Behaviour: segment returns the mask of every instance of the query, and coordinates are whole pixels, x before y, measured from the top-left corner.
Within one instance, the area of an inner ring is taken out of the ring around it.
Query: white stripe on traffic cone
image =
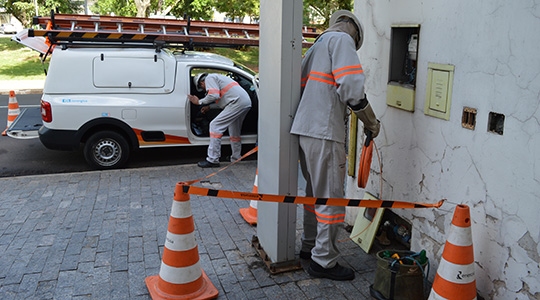
[[[259,201],[251,200],[250,202],[250,206],[247,208],[243,208],[239,209],[239,211],[241,215],[244,219],[247,222],[251,225],[256,225],[257,223],[257,202]],[[258,193],[258,170],[257,168],[254,184],[252,191],[252,193]]]
[[[2,135],[5,136],[7,135],[7,130],[12,124],[14,120],[18,117],[20,113],[20,109],[14,91],[10,91],[9,94],[8,108],[7,123],[6,129],[2,132]]]
[[[476,288],[473,247],[471,227],[470,211],[468,205],[457,205],[453,218],[449,234],[445,245],[442,256],[432,287],[429,300],[456,299],[471,300],[476,298]]]
[[[195,228],[189,200],[189,194],[184,193],[183,189],[184,183],[177,183],[168,226],[168,230],[159,275],[147,277],[145,281],[152,299],[215,299],[218,295],[218,290],[216,289],[200,266],[199,259],[198,247],[193,233]]]

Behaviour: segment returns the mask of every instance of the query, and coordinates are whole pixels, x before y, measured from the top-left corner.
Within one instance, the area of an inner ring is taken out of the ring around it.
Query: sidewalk
[[[216,170],[202,169],[194,165],[175,166],[78,173],[0,178],[0,289],[0,299],[150,299],[144,279],[159,273],[174,190],[177,182],[204,177]],[[373,283],[376,265],[375,256],[366,254],[348,238],[349,232],[343,229],[339,237],[342,256],[340,264],[352,267],[356,273],[355,280],[341,282],[324,279],[313,279],[303,270],[271,275],[251,244],[252,237],[257,235],[257,230],[245,222],[239,214],[239,208],[250,206],[248,201],[194,196],[190,198],[201,266],[219,292],[219,299],[370,299],[369,286]],[[254,160],[239,163],[198,185],[220,189],[252,191],[257,164]],[[302,207],[297,207],[297,238],[295,254],[299,254],[302,220]],[[302,266],[306,266],[307,261],[301,260]]]
[[[44,80],[4,80],[0,82],[0,95],[9,95],[9,91],[13,90],[17,94],[41,94],[44,86]]]

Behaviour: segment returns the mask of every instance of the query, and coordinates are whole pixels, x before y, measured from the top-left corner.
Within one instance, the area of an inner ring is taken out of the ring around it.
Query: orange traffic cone
[[[442,257],[434,280],[429,298],[430,300],[449,299],[464,299],[462,300],[476,299],[476,285],[474,263],[474,258],[471,227],[470,211],[468,205],[458,205],[455,210],[448,238],[444,247]]]
[[[145,281],[152,299],[212,299],[217,298],[218,291],[201,268],[199,261],[198,247],[193,233],[195,229],[189,199],[189,195],[183,192],[184,183],[177,183],[175,190],[173,203],[170,216],[159,275],[147,277]]]
[[[2,132],[2,135],[5,136],[7,135],[7,130],[18,116],[20,113],[20,109],[14,91],[10,91],[9,94],[8,110],[7,121],[7,125],[6,129]]]
[[[250,201],[250,206],[247,208],[243,208],[239,209],[239,211],[241,215],[244,219],[247,222],[251,225],[256,225],[257,223],[257,201],[253,200]],[[258,170],[257,168],[254,184],[252,191],[252,193],[258,193]]]

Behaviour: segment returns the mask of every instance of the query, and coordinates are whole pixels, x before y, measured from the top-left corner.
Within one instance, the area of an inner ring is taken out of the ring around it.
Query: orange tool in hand
[[[372,159],[373,149],[373,144],[372,133],[368,130],[364,144],[361,151],[361,155],[359,163],[358,187],[365,188],[368,180]]]

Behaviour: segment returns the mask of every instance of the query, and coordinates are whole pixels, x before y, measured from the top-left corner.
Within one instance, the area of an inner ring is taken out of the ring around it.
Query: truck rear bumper
[[[70,151],[79,149],[80,143],[79,139],[77,136],[77,131],[73,130],[58,130],[50,129],[42,125],[38,132],[41,143],[47,148],[53,150],[63,150]]]

